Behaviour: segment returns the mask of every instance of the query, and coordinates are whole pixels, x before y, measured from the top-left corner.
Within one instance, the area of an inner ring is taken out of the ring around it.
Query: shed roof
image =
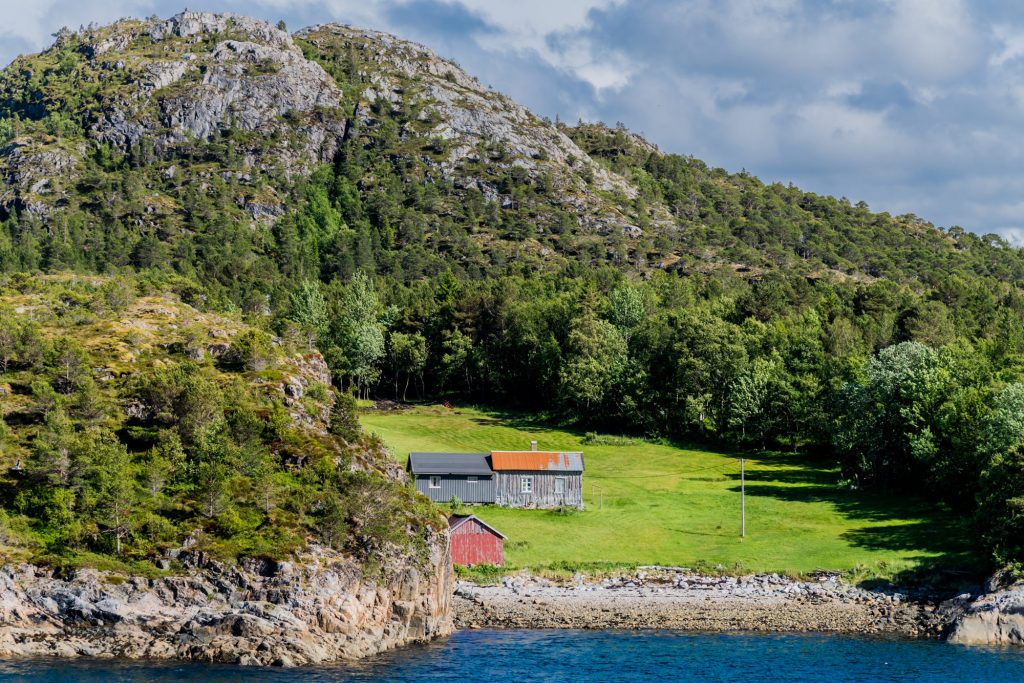
[[[505,535],[493,527],[474,515],[467,515],[451,514],[448,519],[451,530],[455,530],[460,526],[470,520],[474,520],[481,525],[503,539],[508,539]]]
[[[579,452],[528,451],[491,451],[491,465],[495,471],[517,470],[522,471],[549,471],[580,472],[584,470],[583,454]]]
[[[408,470],[415,474],[446,474],[469,475],[494,475],[488,461],[488,453],[449,453],[427,452],[414,452],[409,455]]]

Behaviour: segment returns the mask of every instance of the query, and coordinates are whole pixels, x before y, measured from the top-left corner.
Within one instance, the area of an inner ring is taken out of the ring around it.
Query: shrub
[[[344,393],[338,395],[332,408],[330,420],[330,432],[343,438],[350,443],[357,441],[362,430],[357,417],[358,404],[356,398],[349,394]]]
[[[257,330],[248,330],[235,338],[232,342],[230,354],[230,360],[238,366],[250,371],[259,372],[272,366],[274,362],[274,351],[271,337],[267,333]]]
[[[636,445],[639,441],[638,439],[624,436],[603,435],[595,432],[587,432],[582,440],[583,445],[618,446],[623,446]]]
[[[322,402],[327,401],[329,397],[329,388],[324,384],[320,382],[311,382],[307,387],[305,393],[306,396],[315,401]]]

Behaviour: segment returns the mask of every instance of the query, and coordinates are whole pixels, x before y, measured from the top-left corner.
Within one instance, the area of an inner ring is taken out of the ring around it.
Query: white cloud
[[[449,4],[455,4],[463,6],[482,17],[491,25],[496,26],[526,42],[537,44],[543,43],[548,35],[585,25],[589,14],[592,10],[625,4],[623,0],[518,0],[514,2],[496,2],[492,0],[443,0]]]
[[[1020,227],[1008,227],[1006,228],[998,229],[997,232],[999,234],[1011,244],[1018,247],[1024,247],[1024,228]]]
[[[993,26],[992,31],[994,38],[1003,46],[1000,51],[991,55],[989,61],[990,65],[997,67],[1003,66],[1024,56],[1024,29],[1001,24]]]
[[[598,91],[620,88],[626,84],[634,69],[623,54],[606,46],[596,46],[580,34],[585,32],[591,11],[624,5],[626,0],[520,0],[516,2],[495,2],[488,0],[442,0],[448,4],[464,7],[483,19],[489,27],[500,29],[473,35],[477,44],[490,52],[505,52],[534,51],[546,62],[588,83]]]
[[[971,14],[962,0],[889,0],[892,9],[884,35],[886,44],[905,76],[936,82],[948,81],[963,75],[982,59],[982,40]]]

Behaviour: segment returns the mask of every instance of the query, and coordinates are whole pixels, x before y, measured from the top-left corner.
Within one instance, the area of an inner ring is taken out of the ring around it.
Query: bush
[[[14,138],[15,132],[13,121],[8,118],[0,119],[0,144],[4,144]]]
[[[330,393],[329,388],[324,384],[320,382],[311,382],[307,387],[305,393],[306,396],[315,401],[324,402],[328,400]]]
[[[501,579],[506,573],[506,568],[497,565],[484,564],[471,567],[455,565],[455,572],[458,578],[471,581],[480,585],[495,585],[499,584]]]
[[[582,440],[583,445],[618,446],[627,446],[639,444],[639,439],[622,436],[604,435],[593,432],[587,432]]]
[[[358,405],[357,400],[350,394],[344,393],[338,395],[332,408],[330,420],[330,433],[339,436],[352,443],[358,440],[361,433],[361,427],[357,418]]]
[[[272,339],[267,333],[257,330],[248,330],[235,338],[231,343],[230,360],[238,366],[248,371],[259,372],[272,366],[275,360]]]

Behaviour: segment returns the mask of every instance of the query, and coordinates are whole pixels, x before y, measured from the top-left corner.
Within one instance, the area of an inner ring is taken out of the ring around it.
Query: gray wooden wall
[[[429,497],[432,501],[446,503],[454,496],[458,497],[463,503],[495,503],[495,482],[494,477],[478,476],[476,484],[469,482],[467,475],[440,475],[441,481],[441,488],[430,488],[430,475],[417,475],[415,483],[418,491]]]
[[[530,471],[498,471],[496,475],[496,503],[501,506],[527,508],[552,508],[562,506],[569,506],[583,508],[582,489],[582,473]],[[521,476],[533,476],[533,491],[529,493],[521,493]],[[555,478],[565,478],[564,494],[555,494]]]

